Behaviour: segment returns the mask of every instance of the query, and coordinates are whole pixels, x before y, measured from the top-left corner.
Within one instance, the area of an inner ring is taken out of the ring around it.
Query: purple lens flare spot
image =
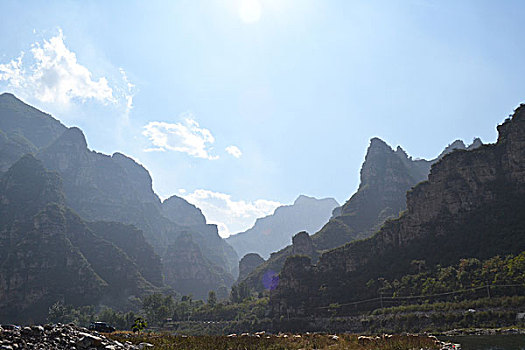
[[[278,285],[279,281],[279,277],[277,273],[273,270],[269,270],[263,275],[262,279],[262,283],[265,289],[269,290],[271,291],[276,289]]]

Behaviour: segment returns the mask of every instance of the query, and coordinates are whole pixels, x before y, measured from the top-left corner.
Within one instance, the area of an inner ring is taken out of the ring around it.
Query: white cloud
[[[262,217],[272,214],[276,208],[282,205],[280,202],[261,199],[253,201],[246,201],[242,200],[236,201],[232,199],[230,195],[226,194],[202,189],[198,189],[191,193],[183,195],[186,200],[200,208],[207,219],[208,223],[217,224],[221,237],[227,237],[234,233],[242,232],[252,227],[256,219]]]
[[[186,153],[194,157],[213,160],[219,158],[210,154],[211,146],[215,141],[214,137],[208,129],[202,128],[199,125],[193,118],[191,114],[187,114],[183,123],[151,122],[144,126],[144,130],[142,134],[150,140],[154,147],[143,149],[147,152],[158,151],[165,152],[166,150]]]
[[[38,41],[32,44],[28,54],[21,52],[18,57],[0,65],[0,82],[4,83],[7,89],[25,99],[35,100],[62,108],[68,108],[72,102],[84,103],[89,100],[94,100],[104,104],[123,105],[127,116],[133,105],[133,90],[134,86],[128,79],[123,69],[120,70],[122,81],[116,82],[111,86],[106,76],[95,78],[89,69],[78,62],[76,53],[71,51],[65,44],[63,32],[59,29],[58,34],[47,40]]]
[[[133,99],[135,92],[135,84],[131,83],[125,71],[122,67],[121,68],[120,66],[119,71],[126,86],[126,90],[122,93],[125,101],[125,118],[127,119],[129,118],[129,114],[131,110],[133,107]]]
[[[241,150],[236,146],[232,145],[225,148],[226,152],[230,154],[231,155],[236,158],[240,158],[242,154]]]

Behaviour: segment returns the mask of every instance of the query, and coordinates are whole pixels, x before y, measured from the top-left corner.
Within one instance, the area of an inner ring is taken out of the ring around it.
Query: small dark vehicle
[[[2,324],[0,327],[4,330],[14,331],[15,330],[19,330],[21,327],[17,325],[11,324]]]
[[[88,326],[89,330],[94,330],[98,332],[106,333],[110,333],[115,331],[115,328],[109,325],[105,322],[93,322]]]

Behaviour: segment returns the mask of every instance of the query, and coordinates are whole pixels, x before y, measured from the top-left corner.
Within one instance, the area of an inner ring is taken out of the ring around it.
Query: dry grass
[[[200,350],[282,350],[288,349],[295,350],[331,349],[336,350],[397,350],[420,349],[439,349],[440,347],[433,339],[425,336],[397,335],[386,337],[379,337],[372,339],[358,339],[357,335],[344,334],[335,336],[324,334],[307,334],[295,335],[291,334],[271,335],[264,334],[259,336],[251,335],[231,337],[225,336],[184,336],[159,333],[145,333],[138,335],[127,333],[113,333],[110,337],[121,342],[129,341],[135,344],[146,342],[155,345],[155,349]]]

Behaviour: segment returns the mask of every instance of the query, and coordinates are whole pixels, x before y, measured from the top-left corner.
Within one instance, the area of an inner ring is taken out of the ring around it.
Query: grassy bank
[[[264,334],[239,336],[176,336],[165,333],[146,333],[139,335],[127,333],[116,333],[109,336],[113,339],[122,342],[130,341],[134,344],[145,342],[155,345],[155,349],[200,350],[270,350],[326,349],[369,350],[375,349],[386,350],[425,349],[432,350],[441,348],[434,338],[423,336],[399,335],[371,338],[345,334],[335,336],[324,334],[305,334],[297,335],[291,334],[269,335]]]

